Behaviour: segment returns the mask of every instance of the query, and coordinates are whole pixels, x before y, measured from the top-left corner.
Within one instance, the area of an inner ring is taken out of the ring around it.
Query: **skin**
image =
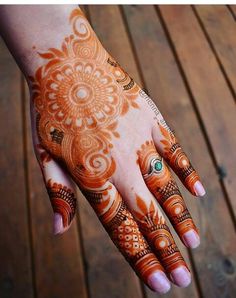
[[[90,203],[110,237],[137,274],[151,289],[160,293],[166,293],[170,288],[170,281],[179,286],[184,287],[190,283],[191,279],[189,270],[172,236],[160,206],[168,217],[179,236],[187,247],[194,248],[200,244],[198,232],[169,168],[173,169],[187,189],[195,196],[203,196],[205,192],[198,175],[153,101],[122,68],[116,60],[105,50],[80,9],[70,6],[49,8],[57,12],[57,19],[48,21],[52,39],[40,42],[27,37],[26,24],[30,21],[27,16],[24,24],[16,17],[25,12],[16,8],[4,7],[0,12],[3,27],[2,35],[25,75],[29,85],[31,100],[32,133],[34,146],[54,212],[54,234],[60,234],[66,231],[70,226],[76,211],[76,197],[74,183],[78,185],[85,197]],[[44,7],[38,7],[37,12],[41,21],[36,24],[41,26],[47,15]],[[55,28],[54,22],[58,22],[58,17],[63,21],[63,34]],[[23,39],[27,39],[23,47],[19,45],[22,30],[26,30]],[[6,32],[14,33],[15,39],[7,37]],[[31,12],[31,18],[35,11],[33,7],[27,7]],[[24,27],[18,30],[16,25]],[[33,30],[35,25],[32,18]]]

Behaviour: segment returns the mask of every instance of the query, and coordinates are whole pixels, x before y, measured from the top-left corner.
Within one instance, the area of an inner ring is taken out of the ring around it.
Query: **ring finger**
[[[153,141],[146,141],[137,152],[139,166],[146,184],[157,200],[167,215],[173,226],[185,245],[188,247],[195,248],[200,244],[200,240],[198,232],[177,185],[173,178],[169,169],[165,162],[158,153],[154,145]]]

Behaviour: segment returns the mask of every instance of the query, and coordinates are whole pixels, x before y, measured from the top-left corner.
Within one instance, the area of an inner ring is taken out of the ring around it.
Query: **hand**
[[[170,288],[170,280],[178,286],[186,287],[191,281],[189,270],[166,224],[165,218],[159,206],[163,209],[179,236],[187,247],[194,248],[200,244],[198,231],[185,204],[177,185],[172,176],[168,165],[174,170],[185,186],[193,195],[203,196],[205,192],[198,176],[178,142],[173,132],[166,123],[157,107],[151,99],[104,49],[80,9],[75,9],[70,14],[71,35],[66,36],[60,47],[50,48],[45,52],[39,54],[43,62],[34,75],[28,78],[32,100],[32,122],[34,146],[44,177],[45,182],[54,212],[54,226],[55,234],[64,232],[70,227],[76,208],[76,199],[73,181],[77,184],[95,211],[113,241],[141,279],[152,289],[160,293],[166,293]]]

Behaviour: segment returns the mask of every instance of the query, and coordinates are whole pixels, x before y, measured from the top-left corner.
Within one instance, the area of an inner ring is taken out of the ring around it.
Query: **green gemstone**
[[[161,171],[162,169],[162,162],[160,161],[156,161],[155,166],[154,166],[156,171]]]

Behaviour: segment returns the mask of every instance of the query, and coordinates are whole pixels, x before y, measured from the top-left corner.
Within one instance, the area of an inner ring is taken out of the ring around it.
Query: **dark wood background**
[[[201,234],[201,246],[193,251],[188,251],[179,243],[193,272],[193,282],[187,289],[180,289],[174,286],[165,297],[178,298],[195,298],[200,297],[213,298],[236,297],[236,240],[235,236],[236,190],[236,116],[235,109],[236,87],[236,6],[135,6],[88,6],[83,8],[105,47],[134,78],[142,87],[146,88],[164,115],[167,121],[175,130],[180,140],[202,177],[207,193],[205,198],[196,200],[181,187],[185,198]],[[0,298],[78,298],[151,298],[159,296],[143,286],[115,248],[102,228],[85,199],[79,193],[79,207],[77,219],[67,233],[58,237],[52,236],[52,211],[32,148],[30,132],[28,92],[23,77],[1,39],[0,44],[0,167]]]

